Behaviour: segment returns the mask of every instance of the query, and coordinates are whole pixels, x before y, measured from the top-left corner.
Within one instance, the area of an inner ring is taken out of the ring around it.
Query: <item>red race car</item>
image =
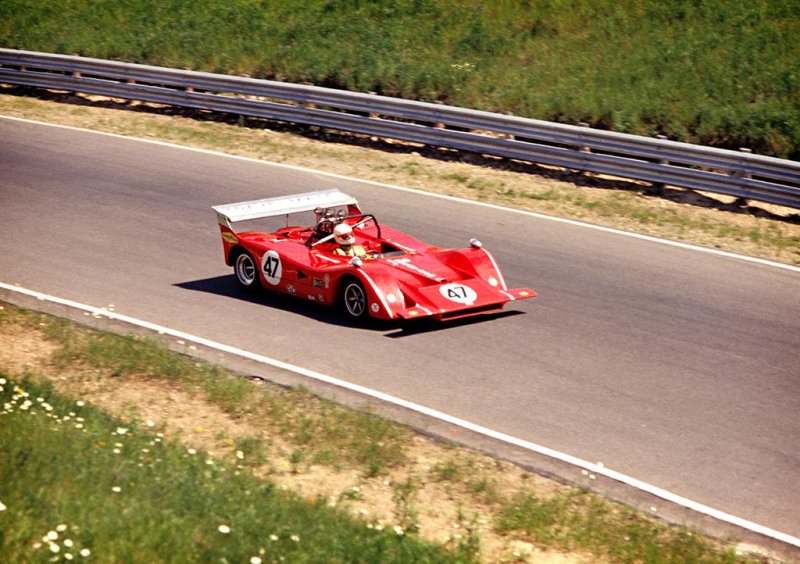
[[[475,238],[464,249],[444,249],[429,245],[378,222],[374,215],[363,213],[354,198],[336,189],[215,206],[227,265],[233,267],[237,282],[245,290],[264,288],[327,305],[340,304],[344,312],[355,320],[369,316],[387,320],[422,318],[451,319],[498,311],[509,301],[535,297],[535,291],[525,288],[509,289],[494,259]],[[272,231],[240,229],[239,225],[285,215],[285,225]],[[289,216],[308,214],[308,226],[289,224]]]

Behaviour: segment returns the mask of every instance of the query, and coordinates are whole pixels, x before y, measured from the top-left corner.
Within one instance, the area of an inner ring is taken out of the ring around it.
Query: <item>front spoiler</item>
[[[418,305],[395,312],[400,319],[409,319],[432,318],[438,320],[450,320],[498,312],[510,301],[532,298],[536,296],[536,292],[528,288],[516,288],[504,290],[498,290],[495,300],[482,299],[479,303],[469,304],[448,304],[443,307],[426,307]]]

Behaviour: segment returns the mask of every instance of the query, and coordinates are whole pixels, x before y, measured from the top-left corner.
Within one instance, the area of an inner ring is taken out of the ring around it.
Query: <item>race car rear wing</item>
[[[310,211],[320,208],[331,208],[343,206],[357,206],[356,199],[335,189],[320,191],[227,204],[211,207],[217,214],[218,224],[232,229],[232,222],[243,221]]]

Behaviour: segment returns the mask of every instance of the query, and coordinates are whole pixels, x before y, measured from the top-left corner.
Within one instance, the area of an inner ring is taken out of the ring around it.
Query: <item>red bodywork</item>
[[[354,202],[335,221],[353,224],[357,243],[370,251],[370,256],[361,260],[335,254],[336,243],[319,236],[314,227],[292,226],[268,233],[251,231],[235,232],[228,222],[220,222],[225,261],[234,267],[238,256],[245,252],[251,256],[257,268],[258,282],[261,287],[327,305],[342,303],[345,287],[355,279],[359,281],[366,293],[366,315],[385,320],[422,318],[451,319],[498,311],[509,301],[534,297],[536,292],[527,288],[509,289],[493,257],[478,242],[464,249],[443,249],[429,245],[363,215]]]

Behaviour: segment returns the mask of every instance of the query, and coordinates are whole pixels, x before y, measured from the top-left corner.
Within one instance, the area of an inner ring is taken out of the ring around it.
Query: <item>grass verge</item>
[[[0,310],[0,337],[7,345],[0,354],[0,446],[0,552],[18,562],[89,554],[104,561],[187,561],[398,562],[521,562],[548,559],[564,562],[740,562],[748,559],[696,532],[672,527],[583,490],[565,487],[463,448],[435,444],[370,413],[344,409],[299,390],[287,390],[238,378],[222,369],[169,351],[160,343],[138,337],[107,334],[4,304]]]
[[[338,509],[279,490],[272,482],[254,477],[240,464],[211,457],[208,453],[186,447],[136,423],[121,422],[83,401],[74,401],[54,392],[52,386],[2,377],[0,441],[4,448],[0,459],[0,496],[6,509],[0,516],[0,550],[9,561],[43,560],[51,556],[66,560],[83,555],[101,561],[153,562],[158,561],[246,562],[287,560],[295,562],[452,562],[460,559],[438,547],[394,531],[370,529]]]

